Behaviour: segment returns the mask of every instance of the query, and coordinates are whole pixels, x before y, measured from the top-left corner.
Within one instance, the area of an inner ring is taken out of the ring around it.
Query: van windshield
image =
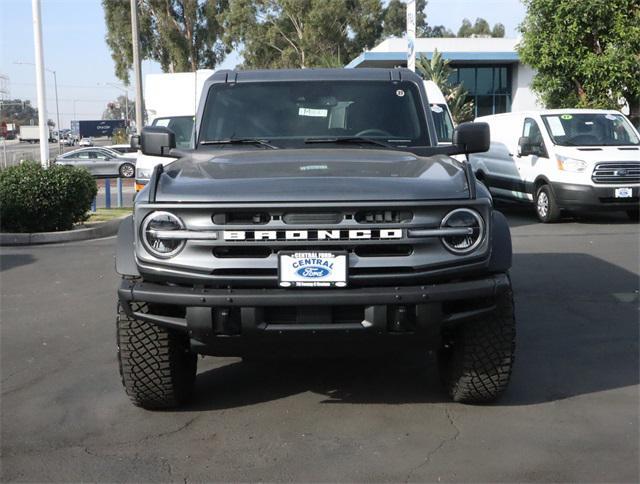
[[[209,91],[199,136],[199,143],[238,139],[254,139],[267,140],[276,146],[301,144],[311,139],[334,139],[352,137],[360,137],[404,145],[428,145],[429,141],[423,108],[417,87],[411,82],[344,81],[278,82],[272,81],[213,85]]]
[[[177,148],[189,149],[192,148],[192,144],[194,121],[194,116],[176,116],[174,117],[165,117],[157,118],[153,121],[152,126],[166,127],[172,130],[175,134]]]
[[[640,140],[629,122],[623,115],[610,113],[606,114],[600,113],[569,113],[565,114],[543,115],[543,119],[549,134],[554,144],[564,146],[611,146],[640,145]]]

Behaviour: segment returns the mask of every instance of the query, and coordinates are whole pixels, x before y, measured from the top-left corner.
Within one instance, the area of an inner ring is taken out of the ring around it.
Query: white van
[[[481,117],[474,121],[489,123],[491,131],[491,146],[489,152],[470,155],[470,161],[478,179],[484,183],[495,197],[533,202],[539,219],[543,222],[553,222],[559,219],[562,210],[623,210],[634,220],[638,220],[640,181],[640,136],[627,118],[618,111],[602,110],[559,109],[524,112],[517,112]]]
[[[176,136],[176,148],[193,149],[194,118],[198,106],[204,83],[215,71],[208,69],[203,69],[195,72],[184,73],[152,74],[145,76],[145,106],[149,125],[167,127],[173,130]],[[139,150],[136,163],[136,174],[135,187],[136,191],[140,191],[148,181],[156,165],[161,164],[166,165],[174,161],[174,158],[150,156],[142,154]]]
[[[452,143],[452,138],[454,127],[453,119],[445,98],[440,89],[434,81],[428,80],[423,82],[434,121],[437,135],[438,143],[444,145]]]

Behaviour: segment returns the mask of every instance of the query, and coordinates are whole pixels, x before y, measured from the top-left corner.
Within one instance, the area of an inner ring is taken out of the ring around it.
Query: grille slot
[[[597,184],[615,184],[638,183],[640,182],[640,162],[622,162],[618,163],[600,163],[595,166],[592,176],[593,182]]]
[[[371,245],[359,246],[354,249],[354,253],[360,257],[402,257],[411,255],[413,251],[413,247],[410,245],[401,244],[403,245]]]
[[[367,224],[370,223],[405,223],[410,222],[413,218],[413,213],[409,211],[373,210],[375,211],[360,211],[355,214],[355,220],[359,223]]]
[[[269,223],[271,220],[271,215],[265,212],[228,212],[224,213],[217,213],[211,216],[213,223],[217,225],[263,225]]]
[[[344,218],[344,214],[336,212],[334,213],[287,213],[283,215],[282,219],[285,224],[299,224],[303,225],[306,224],[310,225],[333,224],[339,224]]]

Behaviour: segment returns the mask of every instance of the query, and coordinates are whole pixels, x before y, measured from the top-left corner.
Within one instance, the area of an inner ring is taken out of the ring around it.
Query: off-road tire
[[[457,326],[451,333],[443,335],[443,346],[438,355],[440,375],[446,390],[455,402],[478,404],[491,402],[501,395],[508,385],[514,361],[516,329],[515,325],[513,297],[510,289],[498,297],[495,313],[481,320],[473,320]]]
[[[552,188],[549,185],[545,184],[539,187],[535,194],[534,203],[536,214],[540,222],[545,223],[552,223],[556,222],[560,219],[561,211]],[[541,203],[544,207],[544,209],[541,207]]]
[[[189,351],[189,344],[187,336],[166,329],[147,322],[130,317],[119,307],[117,321],[117,338],[119,369],[123,385],[127,394],[135,405],[147,409],[163,409],[177,407],[187,402],[193,393],[197,366],[197,355]],[[137,312],[147,312],[146,305],[132,302],[132,309]]]

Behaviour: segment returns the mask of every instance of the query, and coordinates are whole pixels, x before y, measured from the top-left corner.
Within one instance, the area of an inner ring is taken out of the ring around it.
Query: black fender
[[[509,270],[512,264],[512,244],[510,230],[506,217],[499,211],[493,209],[492,216],[491,256],[489,263],[489,270],[492,272],[505,272]]]
[[[122,276],[135,277],[141,277],[135,261],[134,228],[133,216],[129,215],[120,223],[117,235],[116,260],[116,272]]]

